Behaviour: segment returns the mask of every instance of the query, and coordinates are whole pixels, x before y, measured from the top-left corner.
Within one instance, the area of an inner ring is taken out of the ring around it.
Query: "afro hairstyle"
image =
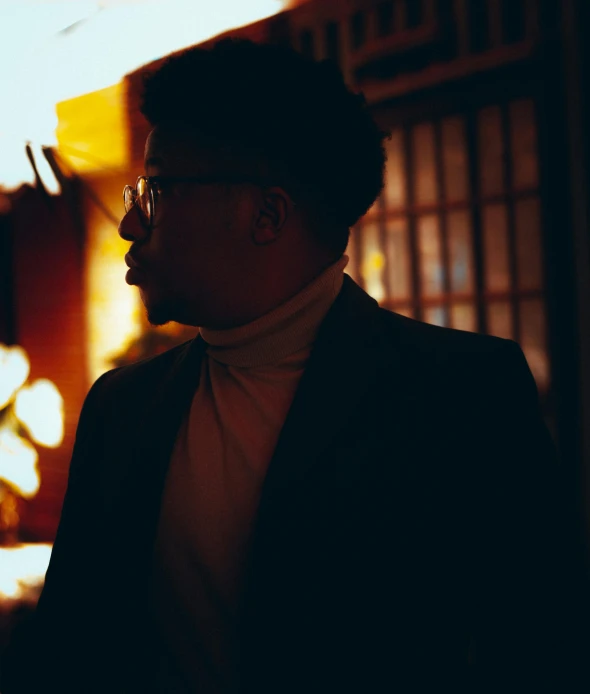
[[[363,93],[355,93],[348,88],[338,67],[331,60],[315,61],[284,45],[256,43],[246,39],[224,38],[210,48],[194,47],[166,59],[158,69],[145,75],[140,110],[152,127],[165,123],[180,122],[265,164],[274,184],[283,186],[303,208],[317,241],[339,258],[348,244],[350,229],[372,205],[382,190],[386,157],[384,143],[388,135],[376,126]]]

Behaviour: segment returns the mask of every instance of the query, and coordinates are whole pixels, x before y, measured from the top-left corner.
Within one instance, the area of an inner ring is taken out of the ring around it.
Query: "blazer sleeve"
[[[95,612],[100,602],[93,596],[92,581],[96,573],[96,550],[100,537],[100,520],[97,516],[97,476],[95,463],[100,446],[101,434],[100,422],[104,409],[104,390],[110,371],[98,379],[89,391],[80,414],[69,472],[67,487],[58,528],[41,596],[32,618],[17,627],[3,656],[0,671],[0,693],[15,694],[46,691],[95,691],[81,682],[80,677],[88,676],[89,663],[97,655],[92,633]]]
[[[514,342],[504,341],[505,354],[485,370],[486,387],[481,393],[474,429],[479,439],[475,444],[483,453],[474,476],[472,547],[473,628],[475,672],[478,692],[590,692],[590,590],[581,506],[576,496],[574,476],[559,459],[551,437],[541,415],[536,384],[520,347]]]

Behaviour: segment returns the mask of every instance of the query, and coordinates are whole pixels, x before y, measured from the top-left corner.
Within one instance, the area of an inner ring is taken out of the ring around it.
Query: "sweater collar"
[[[322,322],[342,288],[344,270],[349,261],[349,257],[345,255],[330,266],[292,298],[263,316],[246,325],[223,330],[200,329],[200,334],[207,344],[207,354],[216,361],[229,366],[245,368],[253,368],[279,364],[288,357],[307,348],[313,344]]]

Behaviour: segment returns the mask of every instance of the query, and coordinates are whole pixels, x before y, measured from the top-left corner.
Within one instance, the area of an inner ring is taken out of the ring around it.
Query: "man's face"
[[[157,326],[172,321],[198,326],[215,327],[220,317],[230,315],[237,293],[244,291],[252,248],[250,231],[255,208],[251,190],[246,187],[207,185],[191,182],[167,184],[163,182],[155,200],[155,212],[151,230],[146,234],[137,209],[133,207],[120,222],[120,235],[132,242],[130,254],[139,267],[128,274],[128,282],[138,285],[150,322]],[[147,176],[206,177],[232,174],[230,162],[223,160],[211,145],[182,127],[156,127],[149,135],[145,150],[145,172]]]

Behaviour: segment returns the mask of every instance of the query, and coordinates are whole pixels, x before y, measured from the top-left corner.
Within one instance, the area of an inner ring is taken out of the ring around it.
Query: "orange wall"
[[[47,378],[54,382],[63,396],[65,405],[65,434],[63,444],[55,450],[38,447],[41,487],[35,499],[23,504],[21,529],[26,539],[52,540],[56,530],[64,494],[78,416],[89,385],[86,370],[86,331],[84,318],[82,232],[77,226],[63,197],[53,197],[49,208],[40,194],[26,186],[15,197],[12,219],[14,234],[13,260],[14,282],[14,301],[17,341],[28,353],[31,364],[30,379]]]

